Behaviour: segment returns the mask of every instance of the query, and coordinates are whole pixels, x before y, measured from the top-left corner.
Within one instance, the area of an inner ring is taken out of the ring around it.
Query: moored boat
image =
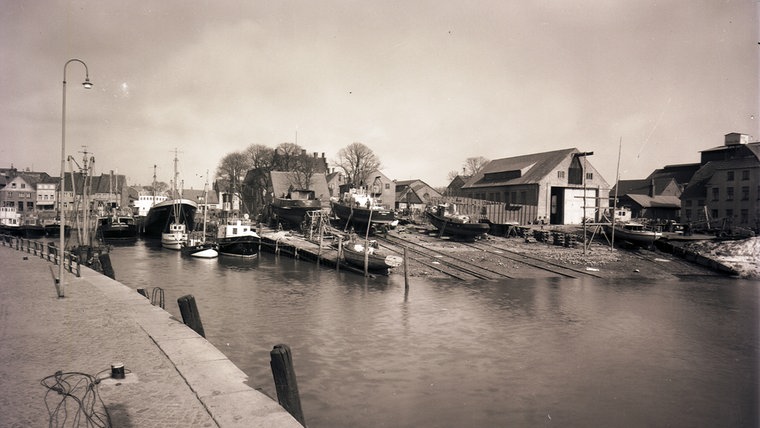
[[[362,230],[366,231],[368,226],[373,227],[394,227],[398,222],[395,217],[394,212],[376,204],[375,200],[368,194],[364,188],[353,188],[343,194],[339,200],[331,202],[333,213],[342,221],[349,225],[353,226],[355,230]]]
[[[46,222],[43,226],[45,230],[45,235],[48,237],[60,237],[60,218],[56,218],[56,219]],[[64,233],[66,237],[70,236],[71,228],[67,223],[64,227]]]
[[[45,229],[43,225],[39,223],[38,219],[35,217],[29,217],[21,224],[20,228],[21,236],[28,239],[37,239],[41,238],[45,236]]]
[[[626,241],[635,245],[647,248],[653,246],[654,242],[662,237],[662,233],[651,229],[640,223],[634,222],[616,222],[614,225],[614,236],[616,240],[621,240]],[[612,234],[612,229],[610,225],[606,225],[607,232]]]
[[[169,225],[173,223],[180,223],[185,224],[187,230],[193,230],[194,226],[194,216],[198,206],[194,201],[180,198],[163,201],[151,207],[145,219],[143,232],[143,236],[150,238],[160,238],[162,233],[169,231]],[[175,206],[179,206],[179,216],[175,218],[174,210]]]
[[[161,234],[161,244],[163,248],[175,250],[180,250],[188,238],[186,226],[184,223],[173,222],[169,225],[169,229]]]
[[[187,240],[181,247],[180,250],[183,255],[198,258],[215,258],[219,256],[218,246],[215,242],[207,241],[204,236],[194,231]]]
[[[127,215],[114,213],[113,215],[106,216],[98,218],[97,235],[104,243],[127,243],[136,241],[138,237],[138,230],[135,219],[132,215]]]
[[[292,225],[300,225],[302,221],[306,218],[308,212],[321,210],[321,201],[315,197],[315,192],[312,190],[291,189],[288,194],[281,197],[274,197],[271,204],[272,211],[276,218]]]
[[[16,236],[21,236],[21,214],[16,211],[15,207],[0,207],[0,233]]]
[[[218,226],[218,234],[216,242],[218,247],[218,251],[220,255],[249,258],[257,256],[260,241],[260,237],[253,229],[246,213],[244,219],[237,218],[229,219],[223,224]]]
[[[432,225],[439,231],[439,235],[444,235],[467,240],[473,240],[489,232],[490,228],[488,223],[472,222],[468,216],[447,212],[447,206],[440,205],[424,211]]]
[[[388,269],[400,266],[403,261],[402,257],[383,253],[375,240],[369,240],[366,249],[366,255],[364,242],[352,241],[347,242],[342,246],[343,258],[345,262],[360,269],[364,269],[366,261],[368,271],[387,273]]]

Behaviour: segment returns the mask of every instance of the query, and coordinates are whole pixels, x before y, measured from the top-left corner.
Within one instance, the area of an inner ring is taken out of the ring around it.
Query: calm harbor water
[[[517,280],[467,283],[411,278],[410,292],[405,296],[402,274],[371,279],[265,253],[253,260],[227,259],[197,260],[141,242],[112,249],[111,257],[117,280],[133,288],[164,288],[167,310],[181,320],[176,299],[187,294],[195,295],[207,338],[250,376],[249,384],[276,398],[269,362],[269,351],[280,342],[291,346],[306,422],[311,427],[440,427],[553,426],[574,427],[711,426],[756,427],[759,423],[759,282],[714,278],[675,279],[671,282],[564,280]]]

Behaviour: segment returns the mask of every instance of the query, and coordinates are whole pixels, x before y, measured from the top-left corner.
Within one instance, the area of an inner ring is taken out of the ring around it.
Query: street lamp
[[[65,270],[64,265],[65,241],[65,219],[64,198],[65,168],[65,161],[66,157],[65,153],[66,105],[66,74],[67,66],[73,62],[77,62],[83,65],[85,69],[85,80],[82,85],[86,89],[91,89],[94,85],[90,82],[87,65],[81,60],[75,58],[67,61],[63,68],[62,99],[62,126],[61,149],[60,190],[60,226],[59,257],[58,296],[64,298],[64,274]]]

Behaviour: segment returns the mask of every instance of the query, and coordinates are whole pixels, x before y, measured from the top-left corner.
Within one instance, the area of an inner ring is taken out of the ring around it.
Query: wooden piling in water
[[[177,300],[184,324],[188,326],[201,336],[205,338],[205,333],[196,303],[193,295],[186,295],[181,297]]]
[[[301,425],[306,426],[300,400],[295,371],[292,360],[292,355],[289,346],[284,344],[279,344],[274,346],[270,354],[271,359],[270,364],[272,371],[276,389],[279,404],[293,416]]]
[[[408,276],[407,261],[407,249],[405,245],[403,248],[403,262],[404,274],[405,292],[407,292],[408,294],[409,288]]]

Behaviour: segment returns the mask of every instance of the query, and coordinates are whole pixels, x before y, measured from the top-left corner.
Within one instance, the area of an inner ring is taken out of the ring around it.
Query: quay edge
[[[0,349],[0,376],[21,402],[9,401],[0,418],[0,425],[43,426],[50,416],[49,398],[39,380],[60,370],[64,372],[84,372],[104,378],[98,386],[100,397],[105,403],[115,427],[127,423],[138,426],[301,427],[299,423],[274,400],[245,384],[248,377],[213,345],[134,290],[89,268],[81,267],[81,277],[66,275],[66,298],[57,298],[49,270],[50,262],[7,246],[0,246],[0,259],[6,279],[0,287],[0,299],[3,303],[4,322],[9,326],[0,332],[0,340],[11,345]],[[126,379],[117,382],[101,372],[117,361],[122,362],[127,370]]]

